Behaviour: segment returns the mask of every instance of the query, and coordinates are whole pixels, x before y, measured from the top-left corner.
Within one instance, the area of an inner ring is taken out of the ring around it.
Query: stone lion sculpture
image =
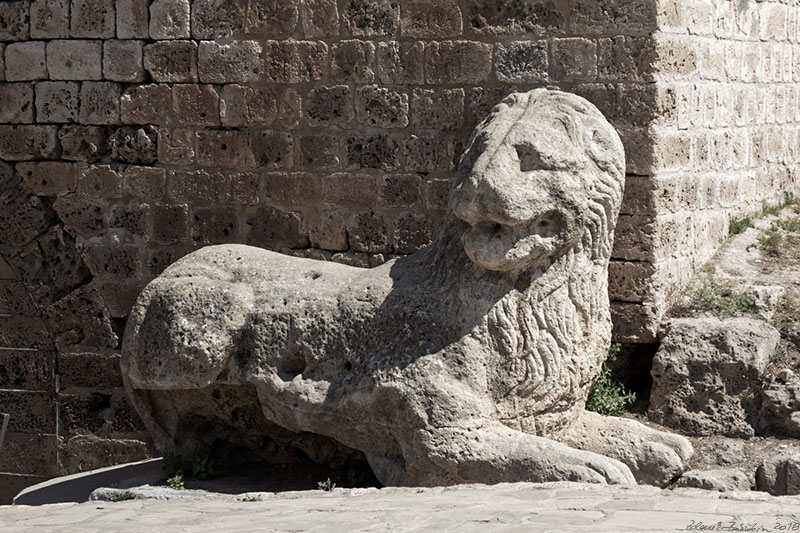
[[[378,479],[387,486],[570,480],[624,484],[639,482],[664,484],[682,471],[693,450],[684,438],[655,431],[631,420],[608,418],[584,411],[585,402],[607,352],[611,328],[607,290],[607,270],[625,178],[623,147],[615,131],[594,106],[576,95],[540,89],[507,97],[476,130],[462,161],[449,215],[438,238],[426,249],[370,270],[293,257],[242,245],[209,246],[179,260],[145,288],[131,312],[123,346],[122,371],[130,396],[161,450],[181,451],[222,440],[263,458],[280,461],[298,450],[311,460],[323,462],[362,452]]]

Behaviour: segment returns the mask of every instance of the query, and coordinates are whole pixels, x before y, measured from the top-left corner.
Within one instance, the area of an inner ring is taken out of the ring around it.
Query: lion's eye
[[[529,145],[516,145],[515,147],[520,164],[520,170],[523,172],[528,172],[540,169],[547,168],[539,152]]]

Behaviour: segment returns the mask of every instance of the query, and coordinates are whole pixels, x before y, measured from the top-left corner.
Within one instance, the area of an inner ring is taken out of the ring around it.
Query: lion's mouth
[[[465,251],[473,262],[488,270],[507,271],[529,268],[556,254],[561,244],[561,220],[554,212],[542,216],[527,224],[515,225],[508,225],[490,222],[483,222],[473,225],[464,235],[462,240]]]

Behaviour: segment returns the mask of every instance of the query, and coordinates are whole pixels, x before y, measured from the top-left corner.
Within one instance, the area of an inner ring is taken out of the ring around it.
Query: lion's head
[[[582,245],[594,260],[607,261],[610,255],[610,242],[622,196],[625,171],[624,149],[616,132],[594,105],[576,95],[542,89],[513,94],[502,101],[476,129],[460,165],[460,179],[451,197],[451,208],[456,216],[469,224],[470,228],[462,237],[464,249],[472,261],[485,269],[497,271],[519,271],[549,263],[569,249]]]

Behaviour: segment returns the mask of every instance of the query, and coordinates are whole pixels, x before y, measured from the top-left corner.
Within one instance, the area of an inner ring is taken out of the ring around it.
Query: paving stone
[[[149,28],[150,38],[155,40],[164,39],[187,39],[191,37],[190,30],[190,4],[189,0],[153,0],[150,6],[150,17]]]
[[[305,0],[301,3],[302,23],[304,36],[309,39],[331,37],[335,37],[339,35],[339,14],[336,0]]]
[[[144,67],[155,82],[197,82],[198,78],[197,63],[197,45],[194,41],[180,40],[166,40],[144,46],[143,55]]]
[[[106,39],[116,37],[116,16],[114,8],[114,0],[72,0],[70,12],[70,36],[78,38],[91,38]]]
[[[15,41],[28,40],[30,33],[29,14],[30,0],[22,1],[5,1],[0,4],[0,41]]]
[[[135,40],[109,40],[104,42],[103,61],[103,71],[104,77],[108,80],[123,82],[133,82],[142,81],[146,78],[143,66],[143,42]]]
[[[111,82],[85,82],[81,84],[80,97],[80,107],[79,120],[81,124],[102,125],[117,124],[120,120],[120,103],[121,85]]]
[[[41,82],[36,84],[36,113],[38,122],[68,123],[77,122],[79,109],[79,89],[80,85],[76,82],[56,82]]]
[[[47,69],[51,80],[73,80],[77,81],[102,79],[102,42],[93,40],[55,40],[47,43],[46,49],[47,61]]]
[[[149,32],[149,0],[116,0],[116,21],[117,37],[120,39],[147,39],[150,37]]]
[[[200,81],[207,83],[244,83],[256,81],[263,77],[263,66],[261,57],[262,47],[257,41],[234,41],[224,44],[211,41],[204,41],[200,43],[198,53],[198,69]]]
[[[7,81],[17,81],[47,79],[48,73],[45,50],[46,46],[44,41],[27,41],[8,44],[5,49],[5,76]]]
[[[70,0],[35,0],[31,3],[30,10],[30,37],[34,39],[57,39],[70,37],[69,24],[69,16]]]
[[[26,83],[6,83],[0,85],[0,122],[7,123],[34,123],[33,86]]]

